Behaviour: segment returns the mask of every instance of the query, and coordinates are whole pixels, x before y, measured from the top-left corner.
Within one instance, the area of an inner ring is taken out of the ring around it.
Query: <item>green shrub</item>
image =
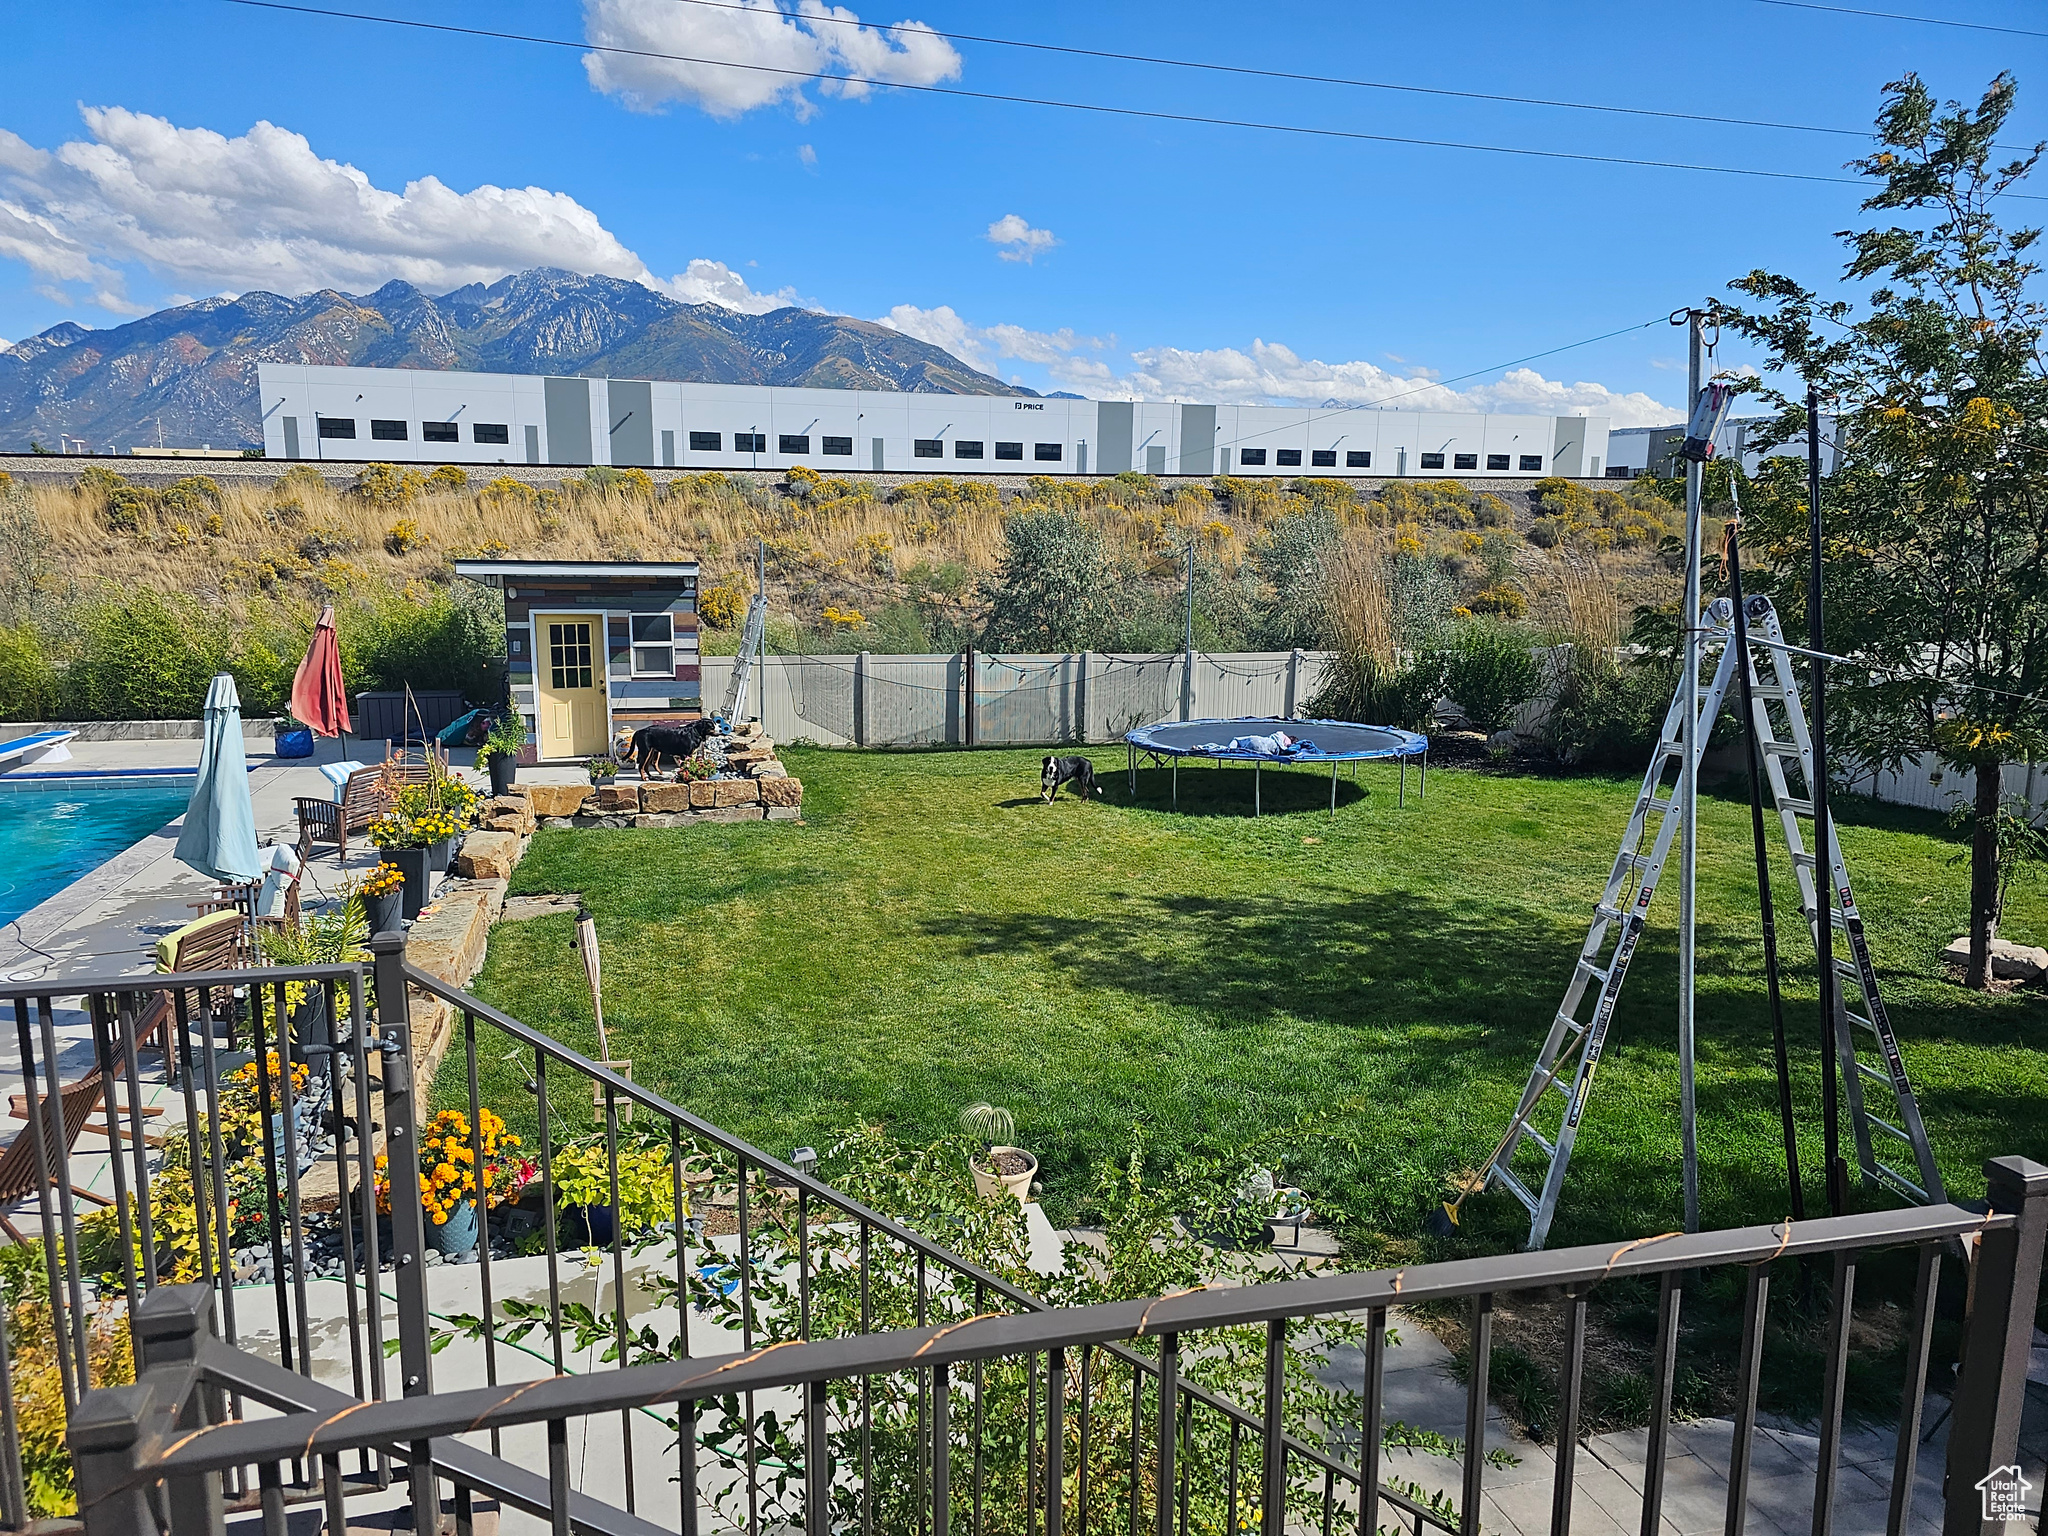
[[[45,652],[36,630],[28,624],[0,627],[0,721],[42,721],[57,713],[60,679]]]
[[[1403,664],[1392,665],[1368,656],[1344,654],[1334,660],[1321,690],[1309,701],[1308,712],[1312,717],[1343,720],[1415,730],[1426,730],[1433,721],[1435,708],[1444,691],[1446,660],[1444,652],[1429,650],[1411,656]]]
[[[1518,708],[1535,696],[1541,677],[1527,634],[1506,625],[1476,618],[1457,625],[1446,653],[1445,689],[1474,727],[1489,734],[1503,728]]]
[[[199,715],[210,679],[228,660],[229,638],[214,613],[185,597],[141,589],[113,593],[86,603],[77,614],[78,651],[63,675],[67,715],[80,719],[187,719]]]
[[[1574,645],[1564,658],[1550,710],[1539,736],[1543,751],[1561,763],[1591,769],[1634,769],[1643,767],[1654,747],[1671,698],[1675,667],[1659,662],[1621,664],[1604,652]]]
[[[452,689],[471,699],[494,699],[502,696],[502,623],[484,610],[483,601],[443,589],[423,593],[411,588],[405,593],[388,592],[336,615],[345,675],[350,690],[393,691],[410,684],[415,690]]]
[[[374,463],[366,466],[360,471],[351,489],[351,494],[374,505],[385,506],[401,505],[414,499],[426,485],[425,474],[417,470],[401,470],[393,464]]]

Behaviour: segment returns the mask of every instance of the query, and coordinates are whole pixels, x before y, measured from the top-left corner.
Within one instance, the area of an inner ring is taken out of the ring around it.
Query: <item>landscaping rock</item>
[[[536,784],[525,787],[533,814],[537,817],[566,817],[577,814],[594,792],[590,785],[552,785]]]
[[[672,812],[687,811],[691,806],[690,787],[688,783],[646,784],[640,791],[641,809],[645,812]]]
[[[1493,733],[1486,738],[1486,745],[1489,751],[1512,751],[1517,745],[1518,738],[1513,730],[1501,730]]]
[[[756,720],[743,722],[733,728],[729,735],[736,740],[743,740],[762,735],[762,728],[760,722]]]
[[[598,808],[601,813],[637,813],[642,809],[641,800],[642,785],[634,783],[624,784],[610,784],[600,787],[597,794]]]
[[[519,859],[519,836],[511,831],[481,830],[470,833],[464,840],[454,862],[454,873],[474,879],[508,880]]]
[[[568,816],[550,816],[540,821],[540,826],[550,829],[572,829],[576,824],[575,818]]]
[[[761,799],[760,784],[751,780],[709,780],[713,791],[712,806],[721,808],[740,807],[759,804]]]
[[[729,822],[759,820],[764,819],[764,810],[759,806],[744,806],[720,807],[697,813],[700,819],[719,822]]]
[[[761,803],[766,806],[794,808],[801,805],[803,792],[801,780],[785,775],[778,778],[771,778],[755,781],[754,785]]]
[[[1991,974],[1996,979],[2032,982],[2048,976],[2048,947],[2022,945],[2006,939],[1993,939],[1989,946],[1989,966]],[[1967,967],[1970,954],[1970,937],[1966,934],[1953,940],[1943,951],[1943,959],[1959,967]]]
[[[690,806],[694,809],[704,809],[712,807],[715,803],[715,780],[692,781],[688,786]]]
[[[767,806],[765,810],[765,819],[776,821],[795,821],[801,819],[801,808],[796,806]]]
[[[678,812],[644,812],[635,817],[634,824],[636,828],[671,828],[690,824],[698,818],[687,810]]]
[[[788,771],[785,766],[778,761],[771,761],[758,765],[754,770],[753,776],[758,779],[783,778],[788,778]]]
[[[511,833],[523,836],[530,835],[536,830],[537,819],[527,796],[517,793],[491,798],[483,805],[478,825],[481,829]]]

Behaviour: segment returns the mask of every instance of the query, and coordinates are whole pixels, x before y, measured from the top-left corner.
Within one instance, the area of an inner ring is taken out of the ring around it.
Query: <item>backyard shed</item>
[[[504,591],[508,679],[512,701],[528,724],[524,762],[580,758],[605,752],[618,734],[654,722],[697,717],[701,709],[697,608],[699,566],[695,561],[557,561],[467,559],[454,561],[455,574]]]

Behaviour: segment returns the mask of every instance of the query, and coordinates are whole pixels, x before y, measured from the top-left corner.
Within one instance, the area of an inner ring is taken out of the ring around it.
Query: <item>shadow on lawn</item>
[[[1274,1091],[1289,1091],[1299,1112],[1339,1111],[1357,1148],[1343,1178],[1359,1187],[1367,1217],[1395,1230],[1418,1223],[1447,1172],[1477,1165],[1502,1129],[1568,981],[1583,931],[1555,917],[1476,896],[1448,903],[1413,894],[1305,887],[1292,894],[1261,898],[1127,893],[1096,913],[932,914],[921,925],[928,936],[977,961],[1029,951],[1085,989],[1109,990],[1199,1015],[1181,1028],[1222,1048],[1190,1048],[1168,1076],[1178,1103],[1130,1106],[1134,1116],[1203,1121],[1202,1132],[1228,1139],[1240,1112],[1272,1125]],[[1559,1242],[1631,1237],[1672,1224],[1678,1203],[1675,1051],[1671,1048],[1676,963],[1668,936],[1639,952],[1610,1037],[1609,1058],[1573,1167]],[[1708,1171],[1710,1220],[1734,1225],[1784,1210],[1783,1168],[1755,1149],[1776,1123],[1768,1028],[1758,981],[1756,1005],[1716,1009],[1714,1050],[1730,1069],[1701,1084],[1702,1120],[1739,1128],[1743,1154]],[[1739,969],[1738,953],[1702,933],[1701,972]],[[1239,1076],[1245,1052],[1264,1058],[1249,1084]]]
[[[1222,766],[1190,760],[1182,764],[1179,776],[1179,812],[1192,815],[1253,818],[1256,789],[1260,809],[1265,816],[1330,811],[1332,787],[1328,767],[1300,766],[1266,768],[1256,773],[1250,764],[1232,763]],[[1174,808],[1174,771],[1169,767],[1140,767],[1135,797],[1129,791],[1129,774],[1121,765],[1108,770],[1097,766],[1107,803],[1156,810]],[[1398,780],[1386,776],[1393,771],[1380,765],[1376,785],[1369,777],[1375,765],[1368,765],[1357,779],[1351,778],[1348,765],[1341,765],[1335,787],[1335,803],[1339,810],[1370,798],[1390,800],[1397,796]],[[1409,799],[1417,794],[1419,775],[1410,774]]]

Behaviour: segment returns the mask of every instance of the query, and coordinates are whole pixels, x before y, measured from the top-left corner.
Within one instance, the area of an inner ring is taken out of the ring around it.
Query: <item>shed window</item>
[[[977,440],[954,440],[954,458],[959,459],[967,459],[978,460],[984,458],[984,442]]]
[[[1445,455],[1440,452],[1433,453],[1425,452],[1420,455],[1420,467],[1425,470],[1430,469],[1440,470],[1444,468],[1445,462]]]
[[[1543,457],[1539,454],[1519,456],[1519,463],[1518,468],[1523,471],[1540,471],[1543,467]]]
[[[459,425],[451,420],[446,422],[422,422],[422,440],[428,442],[450,443],[459,441]]]
[[[688,435],[688,446],[692,452],[722,452],[722,432],[691,431]]]
[[[1275,453],[1275,464],[1279,467],[1299,467],[1301,463],[1301,450],[1277,449]]]
[[[371,423],[373,440],[384,441],[408,441],[408,423],[401,420],[385,420],[373,419]]]
[[[1458,470],[1476,470],[1478,466],[1478,455],[1474,453],[1460,453],[1454,455],[1454,468]]]
[[[1311,467],[1335,467],[1337,462],[1336,450],[1313,450],[1311,454]]]
[[[914,458],[943,458],[944,442],[940,439],[915,439],[913,443]]]
[[[323,417],[316,417],[318,424],[318,436],[323,439],[339,439],[352,440],[356,438],[356,425],[353,419]]]
[[[1009,442],[997,441],[995,445],[994,457],[998,460],[1023,460],[1023,442]]]
[[[635,677],[672,677],[674,673],[674,634],[672,613],[664,612],[631,615],[632,672]]]
[[[810,454],[809,435],[780,434],[778,440],[780,454],[801,456]]]
[[[1507,470],[1510,466],[1510,456],[1506,454],[1488,454],[1485,467],[1489,470]]]
[[[476,423],[472,427],[472,441],[481,444],[509,445],[509,428],[507,424]]]
[[[853,440],[851,436],[823,436],[822,441],[822,453],[827,456],[853,456]]]
[[[1242,465],[1251,466],[1262,466],[1266,464],[1267,458],[1267,450],[1263,448],[1246,448],[1239,451],[1239,460]]]
[[[1371,455],[1370,451],[1351,450],[1346,452],[1346,468],[1371,468]]]
[[[1041,462],[1057,462],[1063,459],[1063,444],[1039,442],[1034,444],[1033,460]]]

